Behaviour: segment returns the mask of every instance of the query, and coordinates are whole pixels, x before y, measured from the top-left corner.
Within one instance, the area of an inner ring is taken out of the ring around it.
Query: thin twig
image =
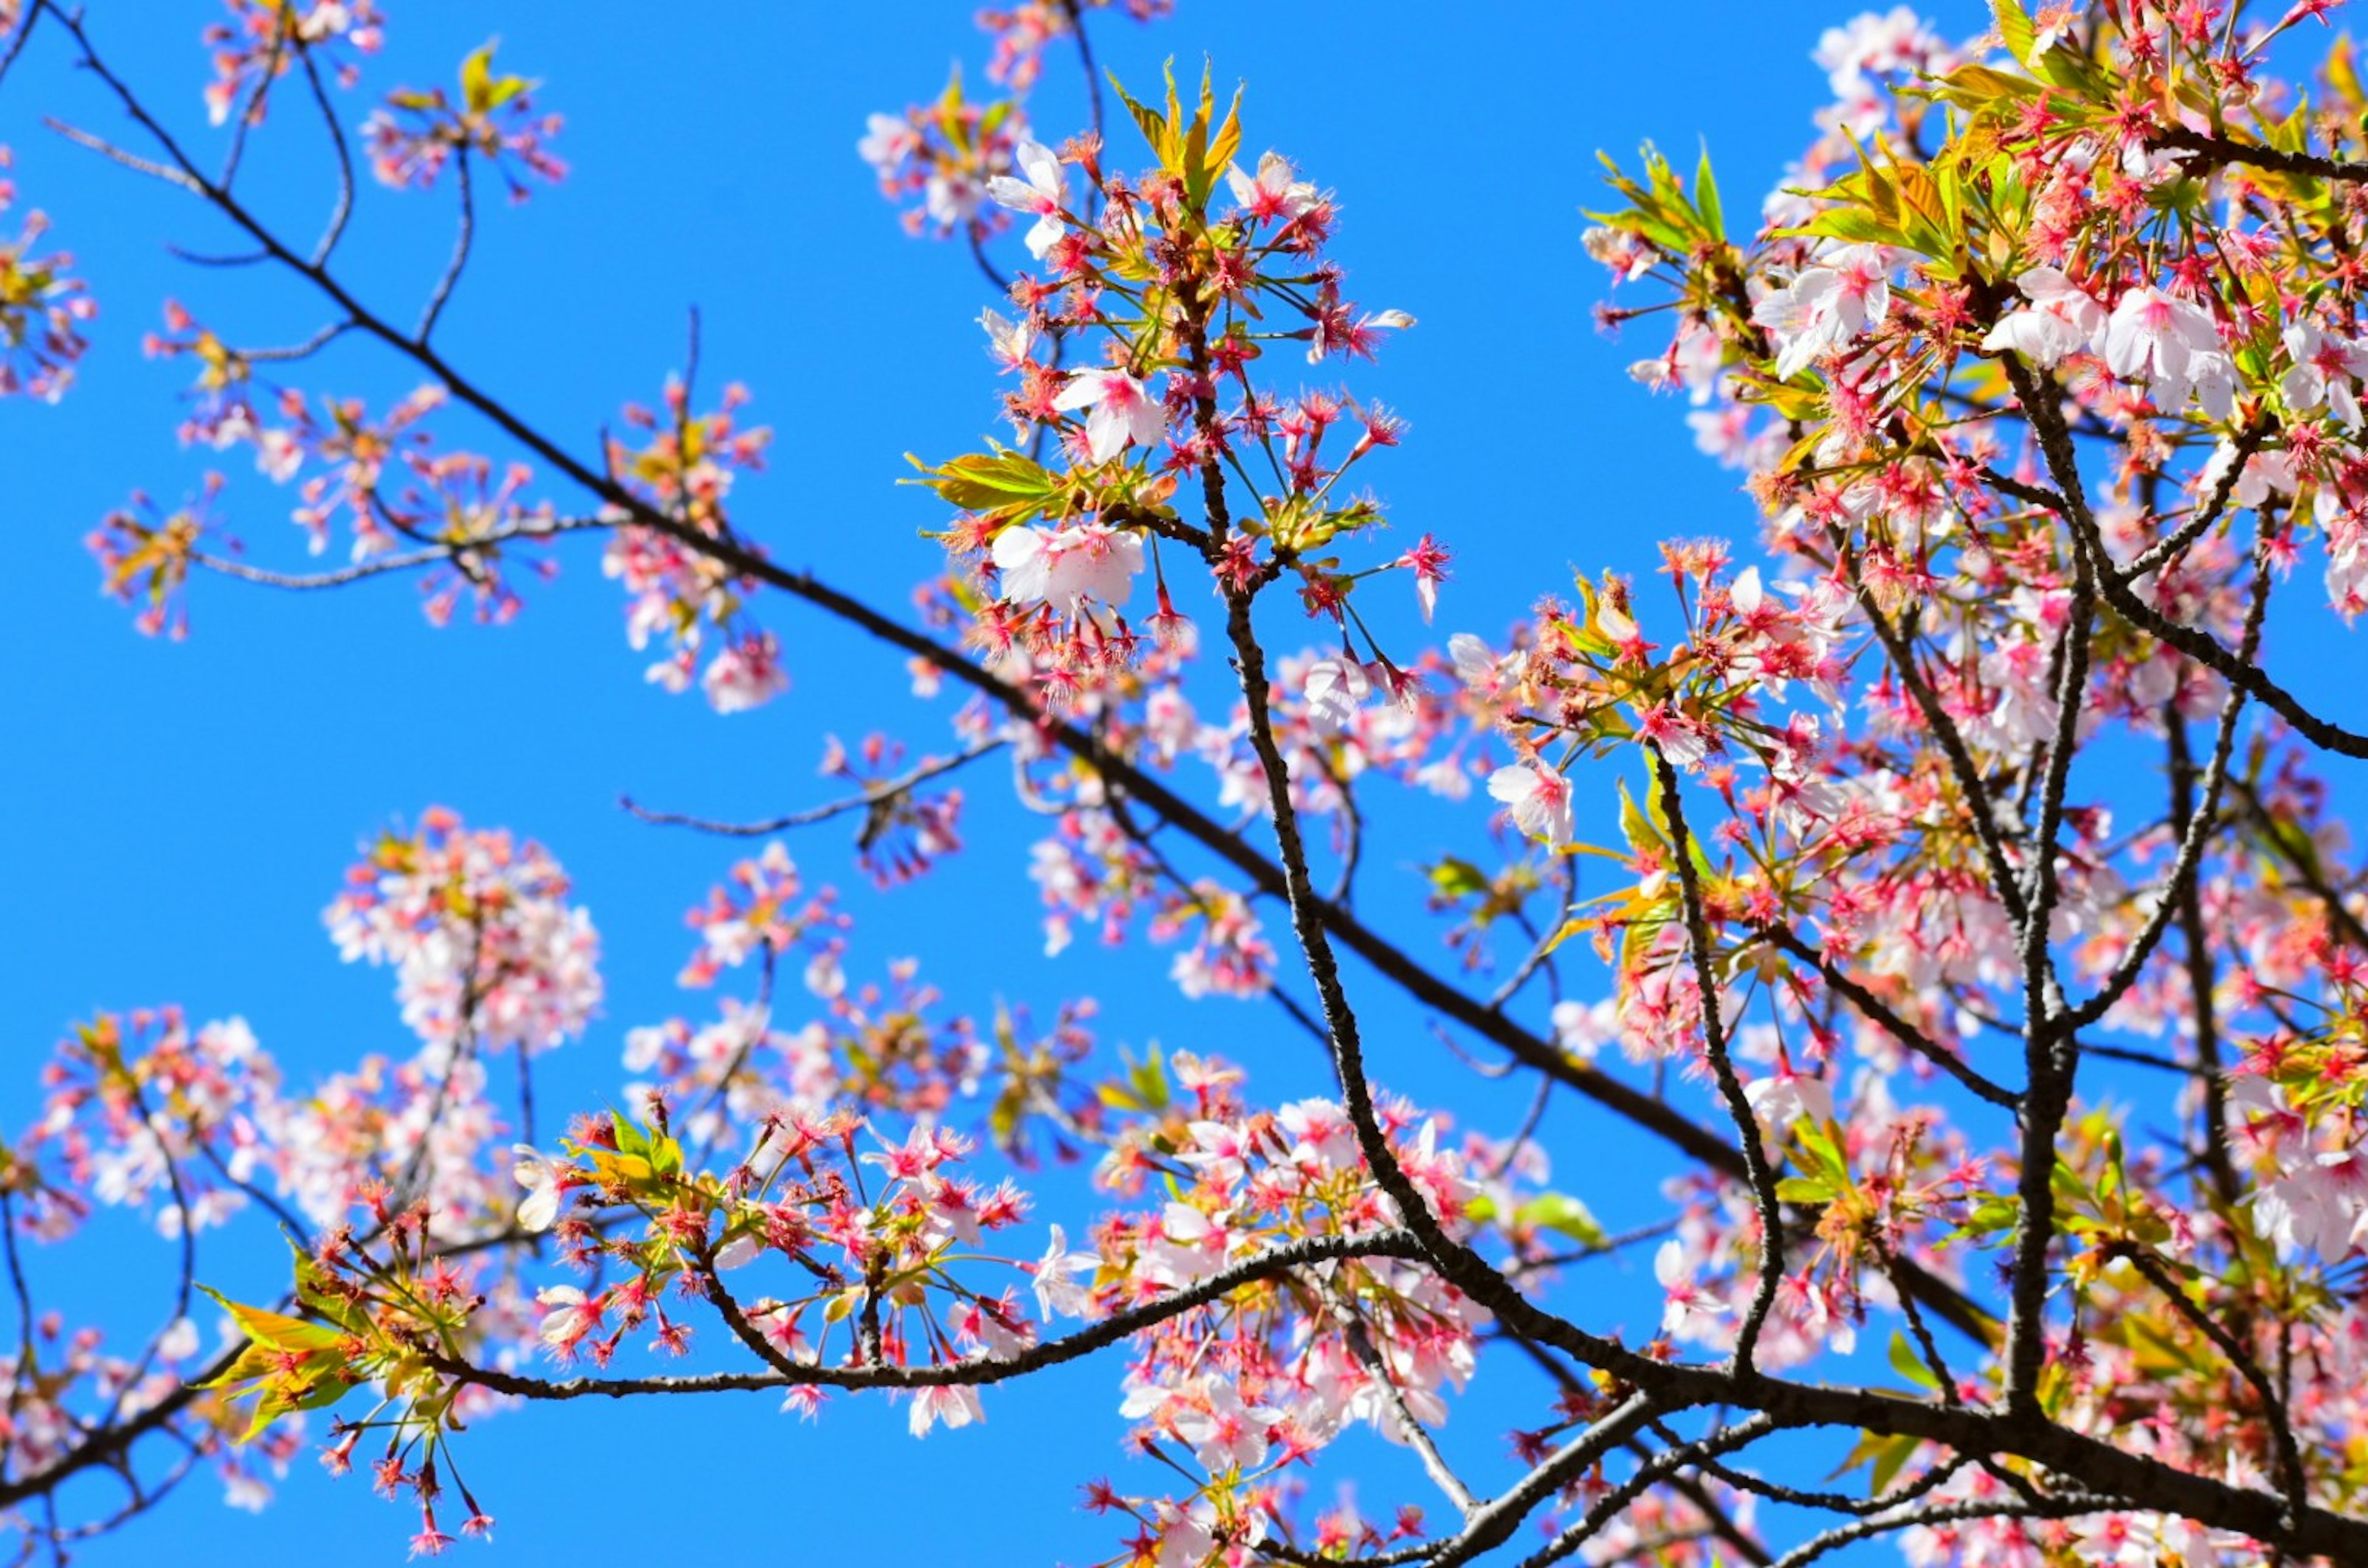
[[[867,786],[861,792],[775,817],[750,822],[734,823],[644,808],[627,796],[619,801],[622,809],[642,822],[658,825],[675,825],[722,836],[756,837],[823,823],[852,812],[880,810],[930,780],[958,769],[1008,744],[1008,738],[1000,735],[974,744],[950,756],[930,758],[905,774]]]
[[[1748,1381],[1755,1377],[1754,1350],[1771,1310],[1784,1268],[1783,1208],[1757,1117],[1729,1056],[1726,1026],[1721,1017],[1720,988],[1698,869],[1694,863],[1695,843],[1688,829],[1677,773],[1657,744],[1646,744],[1660,810],[1668,825],[1702,1018],[1704,1051],[1721,1097],[1735,1126],[1762,1232],[1759,1272],[1752,1300],[1738,1328],[1732,1360],[1737,1376]]]
[[[353,211],[356,182],[350,147],[313,55],[300,40],[299,56],[313,97],[335,148],[338,176],[338,191],[329,219],[310,259],[315,267],[326,264],[341,237]]]
[[[1950,1075],[1978,1097],[2006,1109],[2018,1108],[2021,1097],[1974,1070],[1960,1055],[1928,1036],[1851,976],[1843,971],[1786,926],[1771,925],[1761,933],[1767,940],[1785,952],[1812,966],[1827,986],[1904,1047]]]
[[[472,179],[469,147],[465,142],[459,147],[454,156],[459,199],[459,226],[453,252],[427,304],[413,338],[424,347],[428,341],[471,257],[475,224]]]
[[[94,134],[85,131],[52,116],[44,119],[45,125],[66,139],[98,153],[124,167],[196,194],[206,194],[204,183],[184,171],[139,157]]]

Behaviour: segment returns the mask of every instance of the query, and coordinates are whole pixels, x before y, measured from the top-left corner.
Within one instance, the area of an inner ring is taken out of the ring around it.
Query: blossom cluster
[[[1201,1562],[1219,1545],[1255,1545],[1278,1522],[1277,1494],[1288,1469],[1360,1425],[1398,1444],[1448,1419],[1450,1398],[1468,1382],[1489,1314],[1421,1265],[1368,1256],[1284,1275],[1145,1330],[1128,1370],[1121,1412],[1134,1424],[1135,1446],[1205,1480],[1183,1496],[1123,1497],[1105,1483],[1092,1489],[1095,1507],[1131,1516],[1140,1528],[1133,1550],[1162,1562]],[[1123,1195],[1159,1181],[1170,1195],[1163,1205],[1112,1216],[1094,1227],[1094,1275],[1074,1308],[1090,1315],[1140,1306],[1298,1238],[1376,1232],[1401,1221],[1373,1184],[1345,1108],[1331,1100],[1304,1100],[1255,1111],[1241,1099],[1242,1073],[1221,1061],[1178,1053],[1135,1088],[1157,1103],[1118,1136],[1098,1168],[1098,1180]],[[1442,1222],[1461,1234],[1481,1189],[1439,1121],[1395,1102],[1383,1107],[1383,1123],[1396,1158]],[[1049,1312],[1063,1299],[1044,1278],[1057,1260],[1048,1254],[1036,1284]]]
[[[989,181],[1006,175],[1014,166],[1017,148],[1029,134],[1024,114],[1015,98],[977,104],[965,97],[959,71],[933,102],[909,107],[902,115],[872,114],[856,151],[875,172],[882,196],[893,202],[914,202],[902,215],[908,233],[990,236],[1004,227],[1007,221],[983,199]]]
[[[734,538],[727,505],[737,474],[760,470],[772,432],[765,426],[743,426],[734,416],[750,394],[737,383],[725,388],[715,412],[694,415],[687,384],[670,378],[664,391],[662,412],[628,404],[622,422],[644,437],[640,447],[612,437],[608,456],[610,472],[636,500],[672,524],[667,529],[620,518],[603,557],[602,572],[620,582],[628,595],[628,642],[638,652],[663,636],[670,654],[647,668],[647,679],[671,692],[687,690],[695,678],[715,710],[728,714],[759,706],[788,689],[789,678],[776,638],[751,621],[745,608],[746,578],[718,562],[700,540]]]
[[[382,183],[396,188],[431,188],[450,162],[475,158],[500,174],[513,200],[525,200],[531,192],[523,176],[530,175],[555,185],[565,177],[568,167],[549,148],[563,125],[560,115],[536,113],[530,95],[539,85],[518,75],[495,74],[493,63],[495,44],[490,42],[465,57],[460,69],[457,99],[441,88],[393,90],[363,127],[373,173]]]
[[[1834,29],[1819,48],[1839,99],[1750,237],[1730,230],[1707,162],[1690,181],[1652,153],[1588,245],[1622,288],[1650,285],[1675,309],[1671,339],[1634,377],[1689,395],[1699,444],[1748,475],[1771,561],[1736,573],[1719,550],[1668,552],[1685,635],[1664,653],[1630,585],[1583,585],[1578,609],[1551,605],[1516,636],[1512,661],[1463,660],[1523,759],[1490,782],[1520,827],[1557,846],[1580,835],[1565,768],[1632,739],[1682,777],[1622,812],[1634,882],[1566,923],[1614,963],[1613,995],[1556,1019],[1573,1048],[1682,1058],[1705,1083],[1731,1070],[1759,1122],[1787,1200],[1822,1205],[1816,1249],[1790,1252],[1759,1353],[1771,1362],[1843,1345],[1896,1291],[1884,1257],[1957,1269],[1964,1244],[2003,1245],[2016,1224],[2013,1149],[1987,1154],[1925,1096],[1945,1077],[2002,1105],[1999,1015],[2044,955],[2062,1008],[2115,1035],[2206,1053],[2180,1105],[2198,1199],[2166,1199],[2169,1149],[2130,1150],[2119,1117],[2073,1099],[2056,1151],[2065,1318],[2051,1324],[2039,1395],[2055,1419],[2100,1435],[2151,1409],[2146,1449],[2176,1467],[2258,1481],[2275,1467],[2274,1432],[2352,1419],[2332,1388],[2275,1411],[2248,1384],[2242,1419],[2226,1415],[2242,1358],[2351,1357],[2343,1316],[2279,1328],[2313,1347],[2270,1346],[2254,1286],[2264,1269],[2343,1267],[2363,1233],[2353,1119],[2358,1007],[2340,844],[2313,826],[2326,798],[2278,726],[2237,747],[2268,592],[2319,536],[2326,604],[2340,624],[2361,609],[2360,293],[2344,263],[2357,227],[2341,195],[2296,178],[2305,119],[2260,71],[2271,40],[2322,6],[2238,21],[2192,7],[2000,6],[1995,33],[1958,48],[1905,8]],[[1751,1191],[1728,1179],[1686,1189],[1687,1219],[1659,1256],[1668,1334],[1714,1348],[1731,1345],[1767,1248]],[[2143,1512],[2086,1520],[1973,1519],[1910,1533],[1916,1562],[2219,1561],[2234,1538]],[[2134,742],[2169,747],[2180,791],[2169,817],[2080,767],[2033,793],[2054,753],[2101,756]],[[2190,828],[2197,796],[2224,801],[2221,835]],[[1969,1471],[1936,1494],[1963,1503],[1994,1483]],[[2327,81],[2347,106],[2360,100],[2345,52]],[[2195,722],[2219,727],[2217,761],[2189,749]],[[2356,127],[2312,121],[2347,156]]]
[[[1021,0],[1006,7],[988,7],[977,13],[977,25],[992,37],[992,51],[987,71],[990,79],[1023,95],[1038,83],[1045,51],[1084,26],[1086,16],[1121,5],[1132,19],[1147,23],[1171,12],[1174,0],[1087,0],[1073,5],[1064,0]]]
[[[200,36],[211,54],[214,75],[203,92],[210,120],[218,127],[228,122],[244,99],[243,119],[257,123],[264,117],[271,86],[280,77],[318,57],[328,61],[337,82],[349,88],[359,77],[359,67],[353,55],[375,52],[383,42],[383,18],[373,0],[223,0],[231,18],[208,24]]]
[[[128,505],[107,515],[84,542],[102,569],[102,591],[127,605],[143,602],[133,622],[142,635],[168,634],[176,639],[186,636],[188,624],[185,592],[187,581],[199,545],[221,531],[214,506],[224,483],[220,473],[209,473],[200,490],[177,509],[164,512],[145,493],[134,491]]]
[[[13,238],[0,233],[0,396],[22,394],[55,403],[71,385],[76,364],[87,349],[84,325],[97,314],[85,283],[71,275],[73,257],[65,252],[38,252],[49,226],[45,215],[29,210],[17,225]],[[16,187],[8,174],[12,160],[7,148],[0,145],[0,218],[5,218],[16,202]]]
[[[393,967],[404,1020],[445,1062],[470,1049],[542,1052],[579,1035],[600,1007],[599,942],[586,911],[570,902],[571,884],[555,860],[538,843],[516,841],[506,830],[471,830],[450,810],[431,807],[411,832],[386,831],[347,873],[347,887],[323,915],[343,958]]]
[[[1289,574],[1307,608],[1371,648],[1328,686],[1325,714],[1337,729],[1371,691],[1409,696],[1414,682],[1382,653],[1349,601],[1358,582],[1381,571],[1411,570],[1427,612],[1445,573],[1446,553],[1431,540],[1384,563],[1350,571],[1322,551],[1379,524],[1379,504],[1341,489],[1349,470],[1402,436],[1396,417],[1326,391],[1283,398],[1258,387],[1251,370],[1276,342],[1304,342],[1309,362],[1372,356],[1385,332],[1413,324],[1403,312],[1363,312],[1342,296],[1340,269],[1322,256],[1333,222],[1333,204],[1275,153],[1242,168],[1237,113],[1219,117],[1207,84],[1189,114],[1171,90],[1165,115],[1128,100],[1162,163],[1137,181],[1106,166],[1091,142],[1059,153],[1031,141],[1016,150],[1017,172],[990,180],[985,194],[998,206],[1032,218],[1025,245],[1042,267],[1011,286],[1020,317],[984,316],[995,357],[1018,381],[1005,406],[1027,450],[997,448],[925,470],[925,483],[962,512],[942,536],[957,561],[976,561],[983,597],[973,638],[995,657],[1030,676],[1048,706],[1070,709],[1124,681],[1146,642],[1176,649],[1192,633],[1171,597],[1162,548],[1198,563],[1220,594],[1248,595]],[[1184,521],[1176,506],[1188,474],[1221,493],[1246,460],[1271,474],[1273,491],[1238,496],[1200,527]],[[1144,571],[1153,573],[1156,606],[1139,629],[1125,613]],[[1069,165],[1084,172],[1087,190],[1072,197]],[[1077,364],[1081,342],[1102,361]]]
[[[51,1239],[74,1231],[94,1204],[149,1210],[165,1235],[217,1228],[254,1203],[326,1227],[374,1193],[422,1197],[437,1212],[439,1239],[499,1233],[510,1218],[507,1170],[485,1153],[510,1123],[494,1103],[484,1051],[510,1046],[530,1055],[581,1032],[601,1000],[597,937],[548,853],[498,832],[469,831],[453,813],[431,808],[415,834],[382,835],[327,914],[331,936],[346,955],[397,967],[397,999],[422,1048],[408,1061],[373,1055],[307,1086],[294,1085],[241,1018],[192,1025],[176,1007],[102,1015],[74,1030],[45,1070],[43,1112],[18,1146],[28,1176],[20,1223]]]

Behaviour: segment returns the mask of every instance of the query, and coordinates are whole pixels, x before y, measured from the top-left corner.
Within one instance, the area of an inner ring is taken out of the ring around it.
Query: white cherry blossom
[[[1027,525],[1008,527],[996,537],[991,552],[1007,598],[1022,603],[1046,603],[1064,614],[1078,614],[1087,601],[1112,608],[1124,605],[1131,594],[1133,580],[1144,569],[1144,545],[1136,535],[1097,522],[1055,530]]]
[[[1109,461],[1131,444],[1149,446],[1158,441],[1165,428],[1165,411],[1142,381],[1121,369],[1111,367],[1076,372],[1053,401],[1053,408],[1061,413],[1090,408],[1087,420],[1087,449],[1092,462]]]
[[[1065,199],[1065,181],[1057,154],[1035,141],[1022,141],[1015,150],[1015,159],[1025,179],[1000,175],[986,182],[986,196],[1000,206],[1037,216],[1037,222],[1023,238],[1031,256],[1041,261],[1063,234],[1064,226],[1059,211]]]

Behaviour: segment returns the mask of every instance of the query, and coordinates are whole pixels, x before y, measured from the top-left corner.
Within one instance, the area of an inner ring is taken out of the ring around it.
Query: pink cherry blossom
[[[992,552],[1005,596],[1018,603],[1043,603],[1066,615],[1086,614],[1089,606],[1113,609],[1128,602],[1133,581],[1144,567],[1144,547],[1138,535],[1095,521],[1056,530],[1027,525],[1007,528],[996,538]]]
[[[1295,180],[1293,168],[1288,160],[1271,151],[1261,155],[1254,176],[1244,172],[1238,165],[1229,166],[1225,173],[1230,192],[1247,218],[1253,222],[1286,227],[1318,203],[1319,197],[1314,185]]]
[[[1142,382],[1123,369],[1114,367],[1076,371],[1051,404],[1057,413],[1090,409],[1086,426],[1087,451],[1092,462],[1105,462],[1119,455],[1128,445],[1156,445],[1166,428],[1165,412]]]
[[[1037,221],[1023,238],[1030,255],[1042,261],[1064,232],[1061,210],[1065,199],[1065,181],[1057,154],[1032,140],[1019,142],[1013,155],[1024,179],[1000,175],[986,181],[986,196],[1002,206],[1036,216]]]
[[[2213,362],[2220,358],[2220,340],[2208,316],[2194,305],[2152,287],[2131,290],[2115,305],[2105,328],[2103,352],[2109,369],[2118,377],[2146,380],[2153,401],[2165,410],[2177,411],[2198,384],[2217,374]]]
[[[2363,419],[2355,385],[2360,378],[2368,374],[2368,347],[2323,330],[2306,320],[2289,323],[2281,338],[2293,365],[2280,383],[2288,403],[2299,413],[2326,407],[2348,431],[2360,432]]]
[[[1489,796],[1506,805],[1515,824],[1523,832],[1556,847],[1570,841],[1573,831],[1573,802],[1568,780],[1556,771],[1533,761],[1503,767],[1492,773],[1487,785]]]
[[[1845,347],[1884,320],[1889,311],[1891,257],[1881,245],[1855,245],[1839,248],[1796,274],[1788,283],[1759,301],[1752,311],[1752,321],[1773,331],[1781,345],[1777,364],[1778,374],[1790,379],[1816,360]]]
[[[789,676],[781,663],[778,644],[769,631],[746,635],[715,653],[699,678],[714,711],[729,714],[761,706],[789,689]]]
[[[2041,369],[2051,369],[2073,353],[2096,350],[2101,344],[2106,319],[2103,308],[2055,267],[2042,266],[2028,269],[2015,279],[2018,289],[2032,304],[2003,316],[1984,338],[1981,346],[1987,350],[2012,350]]]

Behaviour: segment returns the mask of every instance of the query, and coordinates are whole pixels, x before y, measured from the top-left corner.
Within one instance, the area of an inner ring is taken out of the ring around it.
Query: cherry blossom
[[[1085,614],[1089,605],[1115,608],[1126,603],[1145,562],[1142,542],[1138,536],[1098,522],[1056,530],[1027,526],[1008,528],[995,538],[993,555],[1006,597],[1017,602],[1045,604],[1066,615]]]
[[[1550,846],[1568,843],[1572,834],[1572,802],[1568,782],[1559,773],[1532,762],[1500,767],[1488,779],[1489,796],[1506,805],[1516,825],[1525,833],[1543,839]]]
[[[2307,321],[2295,321],[2286,327],[2281,338],[2293,365],[2280,384],[2287,403],[2298,412],[2308,412],[2325,406],[2348,430],[2358,433],[2363,420],[2354,383],[2368,371],[2368,347],[2325,332]]]
[[[1061,236],[1064,225],[1060,212],[1065,200],[1065,180],[1057,157],[1050,149],[1031,141],[1021,141],[1014,150],[1014,159],[1024,178],[998,176],[986,181],[986,196],[999,205],[1035,216],[1037,221],[1023,238],[1030,254],[1041,261]]]
[[[1110,461],[1130,445],[1149,445],[1158,440],[1165,427],[1165,413],[1142,381],[1121,369],[1112,368],[1076,372],[1053,400],[1052,407],[1059,413],[1089,408],[1085,428],[1088,457],[1096,463]]]
[[[746,635],[715,653],[700,675],[700,687],[717,713],[739,712],[763,705],[789,689],[789,676],[782,665],[777,642],[769,632],[758,632]]]
[[[1288,160],[1270,150],[1260,156],[1255,176],[1247,174],[1236,165],[1226,168],[1227,186],[1235,202],[1251,221],[1286,228],[1319,203],[1318,194],[1314,185],[1293,179],[1294,170]]]
[[[2042,369],[2051,369],[2074,353],[2097,350],[2102,344],[2107,318],[2102,307],[2056,267],[2042,266],[2026,271],[2015,279],[2017,288],[2032,303],[2001,318],[1981,342],[1985,350],[2012,350]]]
[[[1782,289],[1771,292],[1753,308],[1752,320],[1774,332],[1783,347],[1775,363],[1778,374],[1789,379],[1825,355],[1835,352],[1885,319],[1891,299],[1887,278],[1893,263],[1882,246],[1843,246],[1797,273]]]
[[[300,51],[323,54],[332,61],[336,80],[348,88],[359,78],[359,65],[346,50],[364,54],[377,51],[383,40],[383,21],[373,0],[224,0],[232,19],[207,24],[201,37],[211,51],[215,76],[203,92],[210,119],[216,127],[226,123],[242,98],[248,100],[247,118],[260,121],[265,111],[268,92],[274,81],[298,66]]]
[[[2149,397],[2161,408],[2174,412],[2187,402],[2192,390],[2218,381],[2214,368],[2222,361],[2219,338],[2208,317],[2194,305],[2153,288],[2138,288],[2122,296],[2107,323],[2102,347],[2106,363],[2117,377],[2146,379]]]
[[[519,75],[495,75],[492,63],[495,44],[491,41],[464,58],[459,73],[460,98],[450,98],[442,88],[395,90],[363,126],[373,172],[381,182],[396,188],[433,187],[450,160],[477,157],[502,176],[512,200],[523,201],[531,193],[518,169],[554,184],[565,178],[567,165],[549,150],[562,125],[561,116],[535,114],[530,96],[538,85]]]
[[[99,1532],[74,1477],[213,1470],[242,1507],[308,1442],[335,1473],[364,1459],[421,1555],[491,1530],[467,1453],[513,1404],[765,1390],[806,1420],[893,1400],[913,1438],[985,1422],[1003,1383],[1073,1360],[1138,1465],[1086,1491],[1121,1562],[1464,1561],[1537,1531],[1542,1562],[1801,1561],[1886,1534],[1918,1568],[2358,1560],[2368,1193],[2368,941],[2333,756],[2368,755],[2337,688],[2293,676],[2368,608],[2368,465],[2358,457],[2363,98],[2346,49],[2302,97],[2278,76],[2309,3],[2273,19],[2155,4],[1999,6],[1962,47],[1906,7],[1849,18],[1816,42],[1832,96],[1758,208],[1650,150],[1621,165],[1583,245],[1621,290],[1600,323],[1650,335],[1627,384],[1686,392],[1683,429],[1742,481],[1735,510],[1641,560],[1554,566],[1506,624],[1425,646],[1451,546],[1383,502],[1380,453],[1417,455],[1367,365],[1413,317],[1351,299],[1334,196],[1276,151],[1247,159],[1243,102],[1173,83],[1051,151],[1024,101],[1057,44],[1087,66],[1105,6],[1021,3],[983,17],[1002,97],[873,116],[858,149],[916,231],[962,237],[995,290],[979,384],[1012,433],[916,466],[942,555],[902,605],[800,562],[751,489],[770,434],[684,370],[588,447],[539,426],[434,324],[477,234],[471,171],[556,175],[527,84],[471,55],[457,96],[397,92],[368,132],[384,178],[459,186],[465,243],[415,326],[346,289],[336,223],[312,252],[194,162],[159,165],[336,316],[315,343],[274,350],[174,303],[147,347],[195,383],[174,416],[192,446],[250,447],[332,572],[250,564],[226,529],[243,488],[210,478],[178,511],[135,496],[94,535],[107,589],[174,632],[198,572],[312,588],[408,574],[435,619],[512,615],[524,580],[591,532],[652,681],[744,710],[785,690],[786,614],[894,646],[916,706],[813,744],[814,793],[746,824],[634,807],[638,816],[764,838],[689,911],[688,1002],[619,1022],[614,1093],[586,1096],[533,1059],[601,1028],[600,937],[546,850],[439,810],[370,839],[325,920],[343,956],[387,965],[412,1044],[297,1075],[240,1019],[151,1007],[89,1017],[39,1065],[39,1104],[0,1164],[18,1331],[0,1358],[0,1445],[34,1551]],[[1025,823],[1050,973],[1153,983],[1107,1031],[1095,1001],[945,965],[1012,912],[972,898],[973,823]],[[241,148],[278,80],[376,47],[372,7],[233,2],[211,101]],[[160,1232],[180,1267],[145,1339],[34,1310],[38,1248],[102,1245],[120,1219]],[[18,259],[15,358],[53,389],[83,352],[66,264]],[[218,1231],[274,1225],[296,1244],[208,1340]],[[326,345],[390,358],[410,396],[369,409],[308,385]],[[1843,1432],[1840,1471],[1786,1481],[1811,1430]],[[44,6],[28,20],[100,64],[75,16]],[[2317,553],[2328,602],[2278,586]],[[1260,1075],[1204,1049],[1215,1017]],[[1366,1436],[1409,1451],[1367,1470]]]
[[[488,1049],[512,1045],[529,1053],[551,1049],[580,1034],[599,1007],[598,940],[586,913],[567,902],[571,885],[555,861],[536,843],[519,844],[505,832],[468,830],[455,812],[431,807],[413,832],[382,834],[347,875],[348,885],[323,916],[343,958],[394,966],[404,1018],[429,1045],[450,1050],[466,1033]]]
[[[882,196],[896,202],[917,197],[920,201],[905,212],[905,226],[912,233],[995,233],[1002,219],[985,200],[989,181],[1008,177],[1016,165],[1018,146],[1030,140],[1028,124],[1016,98],[981,105],[965,97],[959,72],[932,103],[909,108],[903,116],[872,113],[856,152],[874,170]]]
[[[68,275],[74,260],[67,253],[35,254],[49,227],[47,218],[36,210],[24,216],[13,239],[0,234],[0,397],[20,393],[51,403],[59,401],[72,383],[75,365],[87,349],[84,325],[97,314],[84,281]],[[14,185],[6,175],[12,163],[7,148],[0,145],[0,217],[6,217],[17,196]]]

